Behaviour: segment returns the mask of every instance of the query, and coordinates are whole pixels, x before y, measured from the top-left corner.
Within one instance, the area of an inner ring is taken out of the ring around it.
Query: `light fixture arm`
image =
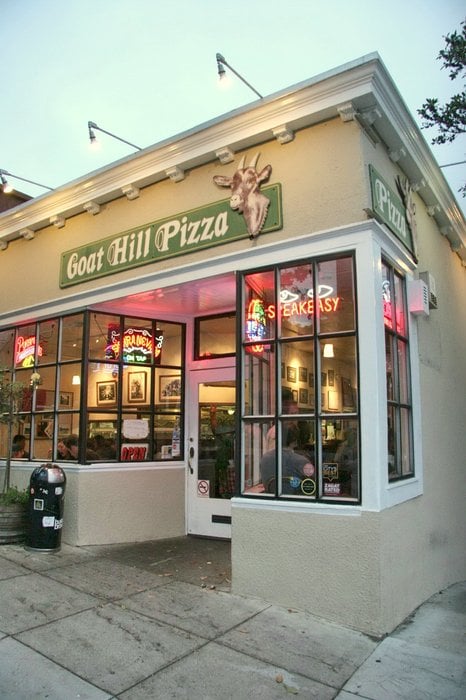
[[[263,99],[263,95],[262,95],[243,77],[226,61],[222,54],[218,53],[216,55],[218,73],[221,78],[225,72],[223,66],[226,66],[230,70],[247,86],[261,99]]]
[[[93,130],[95,129],[100,131],[105,134],[110,136],[128,145],[137,150],[142,150],[142,148],[104,129],[100,127],[93,121],[88,121],[89,138],[91,142],[95,141],[96,137]]]
[[[47,186],[37,182],[18,176],[6,170],[0,169],[0,175],[1,183],[5,192],[5,188],[8,184],[5,176],[11,177],[28,183],[34,185],[53,191],[53,188]]]

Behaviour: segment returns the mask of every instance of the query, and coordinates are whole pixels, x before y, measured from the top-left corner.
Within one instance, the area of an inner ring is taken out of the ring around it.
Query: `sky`
[[[90,119],[100,127],[144,148],[257,100],[256,95],[227,69],[229,89],[219,88],[215,56],[218,51],[264,97],[377,50],[415,120],[421,124],[417,111],[428,97],[438,97],[442,103],[463,87],[461,81],[451,81],[437,56],[445,45],[444,36],[458,29],[466,14],[465,0],[289,0],[285,2],[265,0],[0,0],[0,45],[3,51],[0,66],[0,169],[55,188],[129,155],[134,149],[98,131],[100,150],[89,148],[87,123]],[[452,145],[430,146],[439,165],[465,160],[466,136],[462,134]],[[466,200],[457,191],[466,178],[465,164],[443,170],[462,210],[466,212]],[[47,191],[10,178],[17,189],[35,197]],[[432,129],[422,131],[429,145],[435,133]]]

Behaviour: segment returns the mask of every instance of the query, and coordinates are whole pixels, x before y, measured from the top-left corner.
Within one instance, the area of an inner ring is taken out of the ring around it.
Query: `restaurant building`
[[[232,591],[304,610],[373,634],[386,634],[432,593],[466,577],[465,455],[466,371],[462,348],[466,347],[466,222],[444,176],[378,55],[374,53],[263,99],[155,145],[0,214],[0,365],[30,388],[19,406],[14,432],[26,435],[28,456],[13,460],[13,482],[26,486],[33,467],[48,460],[63,466],[67,479],[62,541],[74,545],[132,542],[186,535],[232,539]],[[7,430],[1,428],[0,455],[5,463]],[[61,451],[77,437],[77,455]]]

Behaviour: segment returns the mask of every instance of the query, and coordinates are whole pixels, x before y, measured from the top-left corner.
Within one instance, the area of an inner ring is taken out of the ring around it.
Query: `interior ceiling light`
[[[263,99],[263,95],[262,95],[243,77],[226,61],[222,54],[218,53],[216,55],[218,76],[221,81],[225,76],[225,66],[231,71],[248,87],[261,99]]]
[[[327,358],[333,358],[334,356],[334,348],[333,343],[325,343],[324,345],[323,352],[323,356]]]
[[[0,169],[0,178],[2,189],[4,193],[10,193],[14,191],[14,187],[7,181],[6,176],[26,182],[33,185],[41,187],[50,191],[53,191],[53,188],[47,186],[37,182],[18,176],[6,170]]]
[[[142,150],[142,148],[104,129],[100,127],[93,121],[88,121],[88,126],[89,138],[91,146],[97,145],[97,138],[95,134],[95,130],[101,131],[101,132],[106,134],[119,141],[128,145],[137,150]]]

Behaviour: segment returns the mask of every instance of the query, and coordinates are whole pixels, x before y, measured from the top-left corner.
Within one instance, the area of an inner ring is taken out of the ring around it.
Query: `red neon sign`
[[[20,365],[24,367],[30,367],[34,365],[34,360],[36,344],[36,336],[30,336],[26,338],[19,335],[16,340],[15,355],[15,365]],[[43,353],[43,349],[41,345],[38,346],[38,356],[42,357]]]
[[[266,337],[266,327],[267,321],[274,320],[276,316],[276,308],[274,304],[265,305],[262,299],[254,298],[249,303],[246,320],[246,338],[251,341],[255,340],[259,341]],[[283,290],[280,295],[279,311],[282,319],[303,316],[310,318],[314,314],[315,304],[312,290],[308,291],[307,298],[303,299],[287,290]],[[320,285],[319,290],[317,313],[333,313],[339,310],[340,302],[340,296],[329,296],[334,291],[331,287]],[[264,345],[260,344],[249,346],[248,351],[254,353],[260,353],[264,351]]]

